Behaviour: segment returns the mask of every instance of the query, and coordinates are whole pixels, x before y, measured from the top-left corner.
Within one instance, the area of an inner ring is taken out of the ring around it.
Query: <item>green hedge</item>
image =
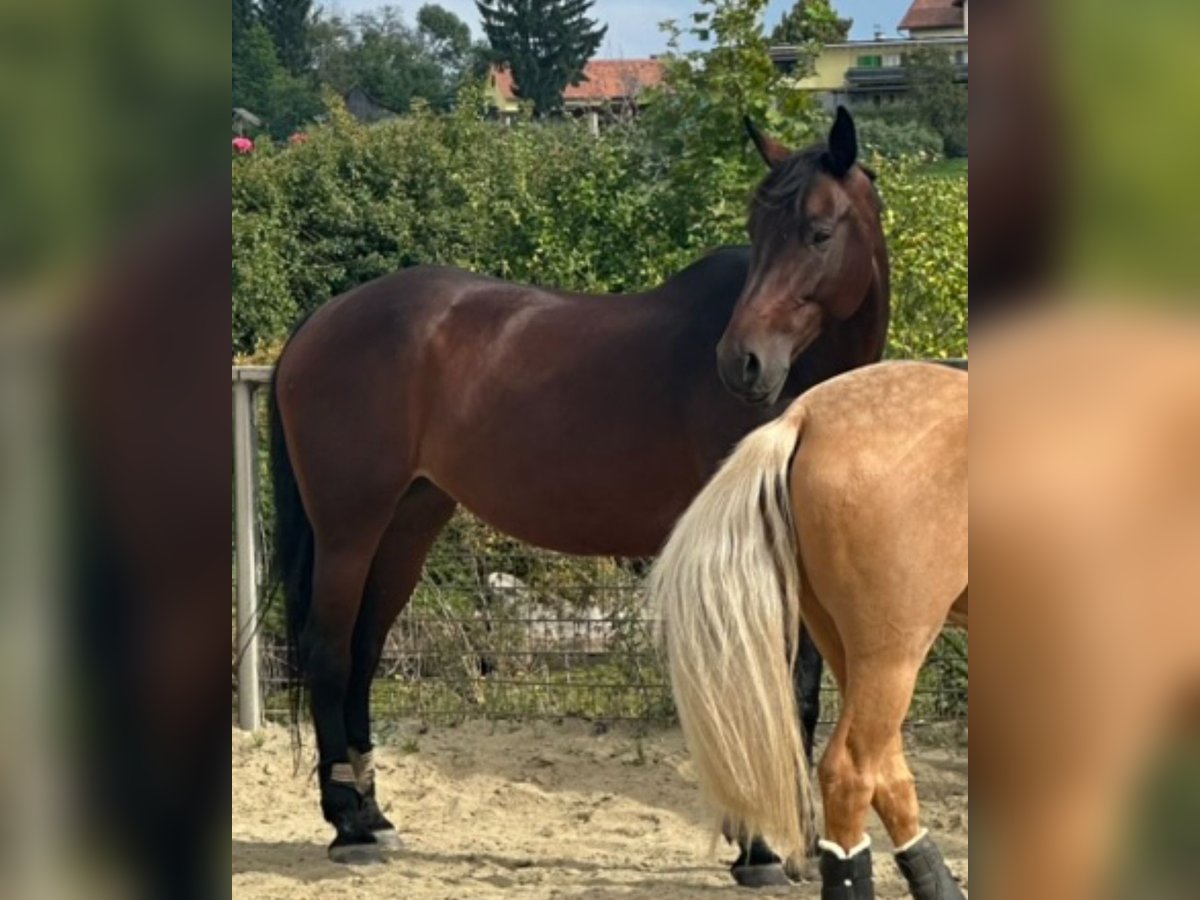
[[[870,153],[892,160],[900,160],[906,158],[933,161],[939,159],[943,152],[943,140],[935,131],[914,121],[895,123],[874,119],[867,119],[856,123],[860,146]]]
[[[479,116],[466,104],[454,115],[436,115],[425,111],[366,128],[338,109],[299,146],[259,146],[252,155],[233,159],[233,353],[270,357],[299,315],[367,280],[418,263],[449,264],[510,279],[594,292],[630,291],[654,286],[718,243],[745,243],[744,215],[716,192],[688,191],[686,197],[671,195],[671,155],[636,125],[607,131],[598,140],[577,124],[520,122],[507,127]],[[961,355],[966,349],[966,179],[928,179],[913,164],[878,159],[893,257],[896,316],[892,355]]]

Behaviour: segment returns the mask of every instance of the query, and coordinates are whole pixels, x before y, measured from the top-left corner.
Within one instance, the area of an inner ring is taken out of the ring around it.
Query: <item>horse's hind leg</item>
[[[842,900],[869,900],[874,897],[872,866],[866,830],[867,816],[911,699],[920,658],[863,658],[856,655],[854,648],[847,646],[842,714],[821,758],[818,771],[824,806],[824,838],[821,842],[820,869],[825,890],[822,896]]]
[[[894,845],[897,864],[909,885],[912,895],[917,900],[951,900],[962,897],[961,890],[949,871],[937,846],[926,830],[920,827],[918,798],[913,776],[905,758],[902,735],[897,731],[891,750],[881,766],[872,802]]]
[[[345,703],[345,723],[351,760],[363,802],[361,822],[386,849],[395,849],[400,845],[394,826],[382,813],[376,799],[370,723],[370,699],[371,687],[390,628],[408,602],[419,579],[426,556],[455,509],[455,501],[431,483],[421,478],[411,486],[400,501],[375,554],[353,637],[353,661]]]
[[[873,804],[899,849],[898,862],[917,900],[952,900],[963,897],[928,835],[919,830],[916,794],[911,775],[903,756],[900,730],[911,701],[917,674],[927,648],[913,648],[913,652],[880,651],[863,656],[848,648],[843,713],[818,768],[824,803],[826,839],[821,842],[822,881],[826,885],[854,885],[838,896],[851,900],[873,897],[871,862],[866,840],[866,819]]]

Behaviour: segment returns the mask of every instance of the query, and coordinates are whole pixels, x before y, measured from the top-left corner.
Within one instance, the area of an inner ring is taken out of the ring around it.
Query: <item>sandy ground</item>
[[[388,863],[352,869],[328,862],[325,847],[333,835],[320,817],[315,777],[294,772],[288,731],[276,727],[254,735],[232,731],[232,895],[243,900],[274,898],[458,900],[462,898],[653,898],[657,900],[755,896],[735,887],[724,866],[736,855],[722,844],[712,850],[710,819],[701,807],[679,731],[655,730],[642,736],[627,727],[602,732],[582,722],[517,725],[475,722],[420,732],[415,725],[401,726],[383,739],[377,751],[380,801],[405,840],[406,850]],[[923,803],[924,822],[932,829],[956,875],[967,875],[967,767],[965,753],[924,747],[909,754]],[[891,858],[887,835],[872,821],[878,897],[907,897]],[[818,899],[820,885],[811,881],[771,895]]]

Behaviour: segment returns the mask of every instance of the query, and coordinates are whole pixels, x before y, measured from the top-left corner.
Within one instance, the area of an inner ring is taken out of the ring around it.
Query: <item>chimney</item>
[[[881,41],[885,39],[885,34],[884,30],[881,25],[877,24],[874,27],[874,41]]]

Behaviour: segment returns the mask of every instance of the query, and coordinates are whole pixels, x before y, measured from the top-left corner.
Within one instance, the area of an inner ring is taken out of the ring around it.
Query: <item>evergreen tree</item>
[[[565,88],[583,81],[583,68],[599,46],[607,30],[607,25],[597,28],[595,20],[585,17],[595,0],[476,0],[485,33],[491,45],[493,60],[508,66],[513,74],[517,96],[532,101],[536,115],[545,115],[560,110]]]
[[[270,33],[275,45],[279,61],[287,71],[296,76],[310,72],[312,59],[310,32],[313,22],[312,0],[260,0],[260,19]]]
[[[283,139],[312,120],[323,108],[311,75],[292,76],[280,63],[270,35],[262,23],[256,21],[245,33],[234,49],[232,73],[232,97],[234,106],[244,108],[265,120],[267,129],[274,138]]]
[[[235,44],[246,33],[256,20],[256,11],[253,0],[232,0],[232,31]]]
[[[776,44],[803,44],[811,41],[823,44],[846,41],[853,23],[852,19],[839,17],[830,0],[796,0],[795,4],[783,17],[771,34],[771,41]]]
[[[232,100],[234,106],[244,108],[261,117],[269,117],[274,85],[279,75],[283,73],[270,35],[262,23],[254,23],[244,33],[234,46],[232,64]]]

